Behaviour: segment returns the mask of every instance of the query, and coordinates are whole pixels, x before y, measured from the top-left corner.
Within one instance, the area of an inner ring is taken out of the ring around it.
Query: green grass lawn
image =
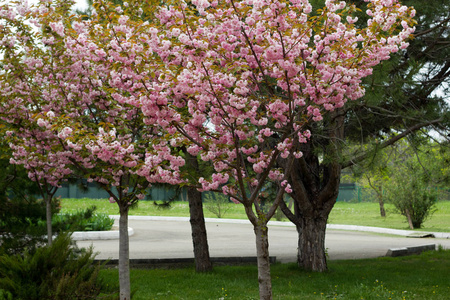
[[[391,204],[386,204],[385,207],[388,215],[384,218],[380,216],[378,204],[365,202],[359,203],[354,203],[338,202],[333,209],[328,220],[330,224],[341,224],[352,225],[371,226],[398,229],[409,229],[405,216],[395,213],[395,207]],[[423,226],[420,230],[425,231],[450,232],[450,201],[441,201],[436,204],[436,212],[424,222]]]
[[[329,224],[339,224],[352,225],[371,226],[398,229],[409,229],[406,219],[402,216],[394,212],[394,207],[390,204],[386,204],[387,218],[382,218],[379,213],[379,207],[377,203],[369,203],[367,202],[357,203],[337,202],[330,215],[329,220]],[[137,208],[130,210],[130,215],[166,216],[189,217],[189,210],[187,202],[173,202],[170,209],[165,209],[159,208],[153,204],[153,201],[140,201]],[[97,212],[113,215],[118,215],[118,210],[117,205],[109,203],[107,199],[62,199],[61,204],[62,208],[61,212],[72,212],[78,209],[84,209],[92,205],[97,206]],[[441,201],[436,204],[437,210],[423,225],[422,231],[450,232],[450,201]],[[240,219],[247,219],[242,205],[229,203],[229,209],[223,218]],[[205,208],[205,217],[212,218],[217,217]],[[282,220],[287,221],[286,217]]]
[[[439,300],[449,299],[450,291],[450,250],[443,250],[415,256],[359,260],[329,261],[329,271],[324,273],[314,273],[302,271],[294,264],[273,264],[272,269],[272,279],[274,299],[358,299]],[[257,266],[216,266],[213,272],[205,274],[197,274],[193,266],[189,268],[173,269],[131,269],[132,289],[136,291],[133,300],[146,299],[258,299]],[[335,205],[328,223],[385,227],[389,228],[408,229],[407,224],[403,217],[395,213],[392,205],[386,205],[387,218],[379,217],[379,208],[377,203],[350,203],[340,202]],[[188,202],[175,202],[170,209],[158,209],[151,201],[141,201],[138,207],[131,210],[129,215],[172,216],[185,217],[189,216]],[[69,212],[95,205],[101,213],[118,214],[117,206],[104,199],[62,199],[62,212]],[[437,203],[437,210],[431,218],[425,222],[423,230],[450,232],[450,201]],[[103,269],[99,275],[110,291],[118,290],[118,269]],[[230,208],[224,218],[246,218],[242,205],[229,204]],[[205,209],[206,218],[216,216]]]
[[[383,258],[359,260],[329,261],[329,271],[325,273],[313,273],[302,271],[294,264],[276,264],[272,266],[272,279],[274,299],[359,299],[395,299],[440,300],[449,299],[450,291],[450,251],[427,252],[420,255],[394,258]],[[132,269],[131,274],[132,289],[136,291],[133,300],[169,299],[258,299],[258,291],[257,270],[256,266],[223,266],[215,267],[213,272],[205,274],[196,274],[194,268],[172,269]],[[100,276],[109,287],[117,289],[118,273],[116,269],[101,270]]]

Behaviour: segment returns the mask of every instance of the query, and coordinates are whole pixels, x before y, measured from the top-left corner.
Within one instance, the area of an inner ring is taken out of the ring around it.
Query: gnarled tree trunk
[[[294,213],[290,211],[283,201],[280,205],[281,209],[289,219],[289,220],[295,224],[298,234],[298,245],[297,262],[299,267],[306,270],[318,272],[322,272],[328,270],[326,256],[325,241],[327,220],[333,206],[337,197],[337,193],[335,197],[330,195],[329,200],[321,209],[306,210],[308,206],[300,208],[299,202],[301,203],[304,201],[297,199],[294,203]],[[316,198],[316,201],[312,200],[307,201],[308,203],[313,202],[318,202]]]
[[[322,216],[318,216],[318,218],[304,218],[300,219],[300,224],[296,226],[298,234],[298,257],[297,259],[299,267],[308,270],[322,272],[327,270],[327,265],[325,245],[325,237],[327,221]]]
[[[282,211],[296,226],[298,233],[298,266],[307,270],[322,272],[327,270],[327,266],[325,246],[325,236],[328,217],[338,197],[341,171],[340,158],[340,149],[339,144],[343,138],[343,127],[344,115],[334,110],[324,121],[326,130],[322,137],[317,140],[313,138],[306,144],[298,145],[304,156],[295,160],[290,168],[288,179],[293,191],[291,195],[294,201],[294,211],[290,210],[284,202],[279,203]],[[284,170],[288,170],[287,160],[278,162]]]

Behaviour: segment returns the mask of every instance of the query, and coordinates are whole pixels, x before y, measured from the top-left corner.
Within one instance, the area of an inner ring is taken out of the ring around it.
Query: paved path
[[[190,225],[187,218],[130,217],[129,224],[135,233],[130,237],[130,258],[135,259],[193,258],[193,250]],[[438,238],[409,238],[402,236],[383,235],[364,232],[327,229],[326,246],[330,259],[355,259],[385,256],[388,249],[433,244],[439,244],[446,248],[450,248],[450,239]],[[252,227],[248,221],[239,220],[208,219],[206,224],[211,257],[232,257],[255,256],[255,239]],[[290,223],[272,222],[269,226],[269,250],[271,256],[276,256],[278,262],[296,262],[297,234],[295,228]],[[118,258],[118,239],[107,240],[77,241],[78,246],[83,247],[94,246],[94,250],[99,252],[98,259]]]

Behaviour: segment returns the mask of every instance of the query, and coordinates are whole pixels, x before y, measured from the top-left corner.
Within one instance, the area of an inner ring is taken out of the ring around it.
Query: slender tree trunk
[[[256,237],[257,262],[258,268],[259,295],[261,300],[268,300],[272,299],[272,291],[270,269],[269,249],[268,236],[268,229],[267,224],[259,224],[254,226],[254,230]]]
[[[202,198],[202,194],[197,189],[193,188],[188,188],[188,197],[190,213],[190,221],[192,233],[192,237],[195,261],[196,271],[199,272],[207,272],[212,270],[212,264],[210,258],[206,229],[203,210]]]
[[[383,189],[382,185],[378,185],[378,187],[377,187],[374,185],[372,183],[369,176],[367,176],[368,181],[371,188],[375,191],[379,205],[381,218],[382,217],[386,217],[386,212],[384,207],[383,194]]]
[[[406,208],[405,212],[408,222],[410,229],[414,230],[412,229],[414,229],[414,225],[413,224],[411,215],[408,208]]]
[[[51,195],[47,195],[45,196],[46,210],[46,225],[47,229],[48,245],[51,246],[52,244],[53,237],[52,222],[52,206],[51,208],[52,201],[52,197]]]
[[[325,240],[327,217],[323,216],[324,217],[312,218],[307,217],[300,219],[300,224],[296,224],[298,235],[298,263],[299,267],[309,271],[315,271],[322,272],[327,270],[327,265],[325,244]]]
[[[119,232],[119,274],[120,296],[120,300],[131,300],[130,276],[129,253],[129,247],[128,224],[128,207],[120,207]]]
[[[382,196],[378,196],[378,200],[380,209],[380,213],[381,217],[386,217],[386,212],[384,206],[384,202]]]

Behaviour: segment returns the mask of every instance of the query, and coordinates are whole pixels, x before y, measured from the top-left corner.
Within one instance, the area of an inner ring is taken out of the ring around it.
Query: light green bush
[[[430,217],[435,210],[434,208],[438,198],[438,194],[434,188],[430,187],[427,183],[417,176],[404,174],[397,174],[385,187],[387,198],[388,201],[394,205],[398,213],[406,217],[413,228],[421,228],[424,221],[429,217]]]
[[[227,196],[223,195],[224,194],[212,193],[206,193],[202,196],[204,196],[204,205],[206,209],[215,215],[219,218],[225,217],[224,216],[231,207],[231,204]]]

